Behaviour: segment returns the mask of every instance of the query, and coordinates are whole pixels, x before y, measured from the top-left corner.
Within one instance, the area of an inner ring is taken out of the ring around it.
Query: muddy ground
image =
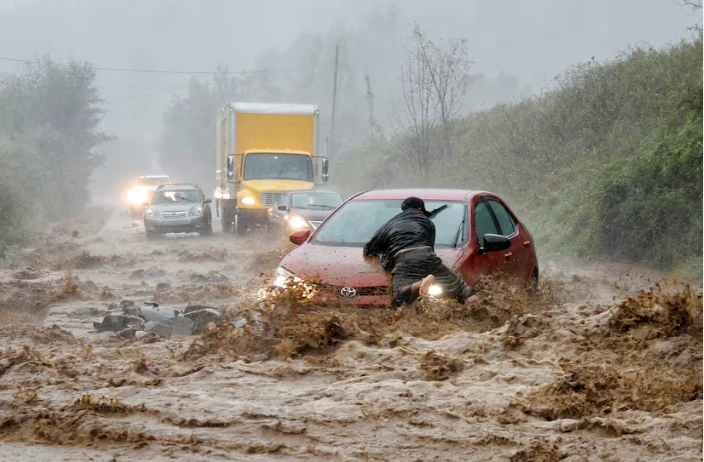
[[[702,460],[702,301],[700,288],[662,279],[664,275],[624,265],[598,265],[583,269],[565,269],[543,261],[542,296],[531,300],[506,282],[486,281],[484,294],[475,305],[461,308],[451,303],[426,304],[401,313],[316,310],[296,312],[295,293],[260,304],[256,296],[262,274],[271,273],[287,248],[281,243],[262,243],[262,238],[171,236],[151,242],[126,216],[95,208],[86,218],[58,225],[49,234],[36,236],[34,247],[13,256],[0,270],[0,460],[86,461],[169,460],[495,460],[499,461]],[[164,339],[154,333],[127,340],[114,333],[94,333],[93,322],[123,300],[154,301],[180,309],[193,302],[224,309],[230,319],[242,312],[250,322],[241,328],[229,323],[207,326],[202,335]]]

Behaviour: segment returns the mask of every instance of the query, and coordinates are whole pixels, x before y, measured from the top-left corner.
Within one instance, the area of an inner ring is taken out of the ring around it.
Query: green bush
[[[492,191],[504,196],[524,219],[536,239],[541,258],[552,254],[584,260],[607,259],[643,263],[665,269],[673,269],[683,265],[701,270],[702,246],[702,41],[700,37],[661,49],[634,48],[608,63],[592,61],[572,67],[555,79],[550,88],[541,94],[513,104],[504,104],[455,120],[454,159],[431,162],[430,175],[422,179],[406,164],[394,143],[365,146],[364,151],[349,153],[351,159],[364,161],[367,186],[380,170],[385,186],[416,186],[429,184]]]
[[[49,221],[72,216],[89,202],[88,185],[93,169],[102,163],[102,158],[95,150],[98,145],[110,139],[99,128],[103,114],[102,101],[94,84],[95,72],[89,64],[72,62],[58,64],[49,59],[41,59],[26,65],[25,71],[10,78],[0,86],[0,257],[4,256],[8,249],[25,242],[29,231]]]

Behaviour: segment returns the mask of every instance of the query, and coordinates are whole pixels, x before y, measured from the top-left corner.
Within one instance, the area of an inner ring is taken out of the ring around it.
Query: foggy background
[[[336,141],[341,154],[368,134],[364,76],[368,74],[375,96],[375,118],[383,125],[388,124],[390,109],[400,98],[399,73],[412,23],[416,20],[433,40],[449,36],[465,36],[474,63],[475,81],[470,90],[466,111],[486,108],[498,102],[513,101],[540,91],[554,77],[570,65],[593,58],[606,61],[631,44],[661,46],[690,34],[687,30],[699,18],[673,0],[595,0],[591,1],[537,0],[530,1],[414,0],[393,1],[377,0],[261,0],[256,2],[233,0],[0,0],[0,57],[27,60],[47,53],[57,60],[72,58],[93,63],[96,68],[170,71],[175,73],[98,70],[97,85],[105,101],[104,129],[116,139],[101,150],[107,154],[105,165],[94,174],[93,190],[97,197],[114,195],[119,188],[140,174],[163,173],[175,175],[179,181],[199,181],[210,196],[215,179],[199,173],[198,178],[184,178],[159,159],[169,158],[163,143],[163,115],[174,98],[184,98],[192,78],[208,84],[219,65],[232,72],[256,71],[232,75],[246,80],[237,92],[240,100],[320,103],[321,107],[321,143],[324,147],[329,125],[335,45],[340,44]],[[22,63],[0,59],[0,75],[20,71]],[[202,152],[191,154],[215,160],[211,146],[203,146]],[[225,101],[210,108],[213,118]]]

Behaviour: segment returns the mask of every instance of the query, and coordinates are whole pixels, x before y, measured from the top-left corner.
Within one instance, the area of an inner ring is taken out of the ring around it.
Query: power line
[[[93,67],[94,70],[99,71],[120,72],[143,73],[172,74],[213,74],[217,73],[224,74],[247,74],[268,73],[272,73],[302,70],[299,68],[264,69],[254,70],[230,71],[221,72],[217,71],[183,71],[165,70],[143,69],[115,68],[111,68]],[[28,64],[33,63],[36,61],[4,57],[0,57],[0,60],[23,63]],[[61,63],[52,63],[59,66],[68,66],[67,64]]]

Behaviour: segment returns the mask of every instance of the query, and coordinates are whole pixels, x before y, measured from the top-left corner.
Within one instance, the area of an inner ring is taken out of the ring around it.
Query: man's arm
[[[365,244],[363,251],[363,255],[372,257],[375,256],[379,256],[383,249],[385,238],[386,225],[379,228],[372,238]]]

